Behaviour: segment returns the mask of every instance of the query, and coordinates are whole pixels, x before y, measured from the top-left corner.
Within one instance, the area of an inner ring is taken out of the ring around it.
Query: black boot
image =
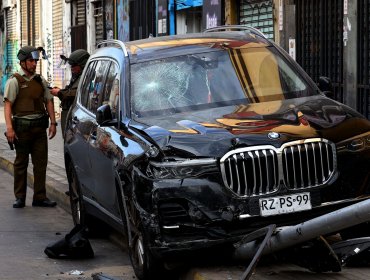
[[[17,198],[15,202],[13,204],[13,208],[24,208],[25,206],[25,199],[23,198]]]

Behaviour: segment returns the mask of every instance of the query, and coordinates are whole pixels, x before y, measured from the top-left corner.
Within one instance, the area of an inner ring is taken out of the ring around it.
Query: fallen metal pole
[[[343,229],[365,222],[370,221],[370,199],[354,204],[307,221],[300,224],[286,227],[281,227],[276,229],[276,234],[272,236],[270,240],[264,248],[262,255],[266,255],[291,246],[310,240],[319,236],[337,232]],[[252,241],[247,243],[239,245],[234,252],[234,257],[239,260],[251,260],[259,246],[260,241]]]
[[[276,227],[275,223],[265,228],[263,228],[252,233],[258,236],[264,236],[264,237],[263,241],[259,244],[259,247],[257,251],[254,256],[253,260],[252,260],[240,279],[241,280],[248,280],[252,275],[253,271],[255,268],[260,258],[262,252],[267,243],[270,239]]]

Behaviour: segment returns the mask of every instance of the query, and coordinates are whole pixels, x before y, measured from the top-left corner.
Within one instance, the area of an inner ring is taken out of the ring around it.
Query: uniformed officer
[[[40,50],[32,46],[24,46],[18,52],[17,56],[20,62],[21,69],[10,78],[5,85],[4,100],[4,111],[6,126],[6,134],[8,142],[14,144],[16,151],[16,157],[14,163],[14,192],[16,200],[13,205],[14,208],[21,208],[25,207],[25,203],[27,187],[27,170],[30,154],[33,164],[34,186],[34,190],[32,206],[45,207],[54,207],[57,202],[47,199],[45,186],[48,155],[48,142],[46,129],[49,127],[48,134],[50,140],[56,135],[56,124],[53,101],[53,97],[48,90],[46,81],[42,76],[36,73],[36,69],[39,58]]]
[[[76,94],[77,89],[81,74],[90,55],[86,50],[82,49],[78,49],[71,53],[71,54],[68,58],[62,55],[61,54],[61,59],[67,62],[71,67],[72,76],[69,84],[63,89],[55,87],[50,90],[51,94],[58,97],[61,101],[61,105],[62,110],[61,115],[61,120],[62,134],[64,138],[65,127],[66,125],[66,120],[69,109],[74,101]]]

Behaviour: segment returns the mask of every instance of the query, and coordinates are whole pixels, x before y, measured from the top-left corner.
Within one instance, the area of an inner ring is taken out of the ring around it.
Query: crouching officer
[[[55,87],[50,90],[51,94],[58,97],[61,101],[60,105],[62,109],[61,116],[61,122],[62,134],[64,138],[64,134],[66,127],[66,120],[69,109],[74,101],[76,94],[77,89],[80,78],[86,63],[90,55],[86,50],[82,49],[78,49],[71,53],[71,54],[68,58],[63,55],[60,56],[64,62],[69,64],[71,68],[72,76],[70,81],[68,85],[63,89]]]
[[[57,203],[47,198],[45,185],[48,156],[48,142],[46,129],[49,127],[48,134],[50,140],[56,135],[56,125],[53,101],[53,97],[48,90],[46,80],[35,72],[39,58],[39,49],[31,46],[24,46],[19,51],[17,55],[21,68],[19,72],[14,74],[7,82],[5,86],[4,99],[4,111],[6,126],[6,134],[8,142],[14,144],[16,152],[16,157],[14,163],[14,192],[16,200],[13,205],[13,208],[21,208],[25,207],[26,194],[27,188],[27,170],[30,154],[33,164],[34,186],[34,190],[32,206],[45,207],[54,207]]]

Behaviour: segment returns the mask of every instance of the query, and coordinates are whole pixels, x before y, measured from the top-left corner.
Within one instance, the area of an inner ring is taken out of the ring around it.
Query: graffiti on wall
[[[46,37],[46,43],[45,50],[48,56],[47,63],[47,69],[46,71],[47,75],[46,79],[49,85],[51,85],[53,82],[53,70],[52,63],[51,59],[53,54],[52,39],[53,41],[52,35],[48,29],[45,31],[47,32]]]
[[[1,52],[0,57],[1,55],[0,61],[1,65],[0,66],[0,74],[3,80],[5,75],[4,76],[6,62],[4,52],[4,47],[6,43],[6,39],[3,32],[0,32],[0,38],[1,36],[0,44],[1,44],[0,48]],[[5,83],[1,82],[0,93],[0,95],[3,95],[4,91],[4,84]]]
[[[125,42],[130,40],[129,39],[129,1],[127,0],[117,0],[117,19],[118,39]]]
[[[63,87],[64,71],[60,66],[60,54],[62,53],[55,53],[53,57],[54,57],[53,70],[53,76],[54,74],[53,81],[53,86],[62,87]],[[58,51],[63,49],[62,42],[63,44],[62,40],[59,39],[54,41],[54,48],[57,52]]]
[[[3,74],[1,80],[1,88],[2,94],[4,91],[5,83],[12,74],[18,71],[19,71],[20,67],[16,55],[17,52],[20,47],[20,44],[18,40],[9,40],[9,38],[6,42],[6,51],[4,52],[3,59]]]
[[[114,37],[114,17],[113,0],[106,0],[105,5],[105,25],[106,35],[106,39],[113,39]]]

